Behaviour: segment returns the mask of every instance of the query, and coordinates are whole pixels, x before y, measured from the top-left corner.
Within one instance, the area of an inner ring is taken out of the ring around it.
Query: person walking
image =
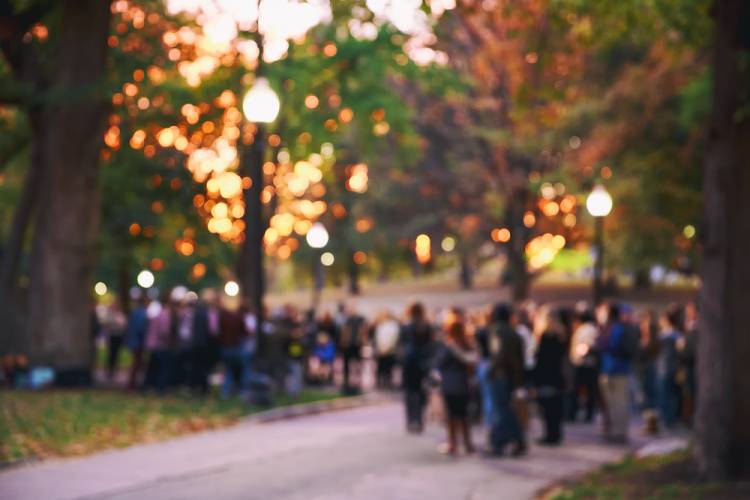
[[[607,306],[606,322],[598,343],[602,358],[601,365],[600,388],[606,402],[607,416],[604,429],[605,439],[611,442],[624,443],[628,441],[628,431],[630,410],[629,399],[629,380],[632,369],[632,361],[637,356],[638,342],[638,331],[634,332],[622,322],[620,315],[620,305],[613,303]]]
[[[458,450],[458,436],[462,435],[465,453],[474,453],[474,447],[472,442],[468,411],[470,392],[470,382],[479,359],[479,355],[475,345],[467,335],[464,323],[457,320],[448,325],[446,338],[439,346],[434,362],[434,367],[437,371],[440,386],[445,405],[448,441],[444,451],[450,455],[456,455]]]
[[[489,355],[488,377],[490,384],[493,407],[490,436],[490,453],[497,456],[503,455],[504,449],[508,444],[513,443],[514,447],[511,453],[514,456],[519,456],[526,452],[526,441],[520,424],[513,406],[514,393],[524,386],[524,345],[522,339],[515,329],[513,322],[514,318],[512,306],[502,303],[495,306],[492,312],[487,342]]]
[[[542,411],[545,432],[544,437],[537,442],[544,445],[557,445],[561,443],[563,436],[562,426],[563,412],[563,394],[565,383],[564,379],[563,366],[566,355],[565,334],[564,327],[557,312],[553,311],[547,306],[543,306],[536,313],[534,320],[534,332],[538,345],[533,376],[538,403]]]
[[[407,430],[410,432],[421,433],[424,427],[424,411],[427,400],[425,385],[425,379],[429,369],[429,365],[432,354],[434,337],[433,329],[426,318],[424,307],[421,303],[414,303],[408,310],[408,323],[403,327],[400,338],[402,357],[402,383],[404,390]]]

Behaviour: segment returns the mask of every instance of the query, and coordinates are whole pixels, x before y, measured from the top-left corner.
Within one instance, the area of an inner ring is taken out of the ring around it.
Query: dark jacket
[[[552,332],[542,334],[536,354],[536,362],[533,374],[534,382],[537,387],[551,387],[557,389],[561,389],[564,387],[563,362],[566,355],[566,350],[565,345],[559,335]]]
[[[450,395],[468,395],[470,391],[470,383],[472,376],[473,365],[462,358],[460,354],[456,351],[457,347],[451,347],[446,344],[439,344],[434,361],[434,367],[440,372],[441,378],[441,387],[443,394]]]
[[[403,385],[408,390],[421,390],[423,381],[429,368],[429,364],[432,357],[433,347],[433,331],[431,326],[425,322],[420,323],[412,322],[403,327],[401,333],[399,341],[401,345],[400,350],[402,354],[403,374]]]
[[[222,348],[230,348],[239,347],[247,335],[245,329],[244,320],[242,314],[238,311],[221,310],[219,319],[220,329],[219,342]]]
[[[498,323],[487,329],[487,346],[490,362],[490,374],[493,379],[503,378],[509,383],[511,390],[523,386],[524,382],[524,341],[508,323]]]

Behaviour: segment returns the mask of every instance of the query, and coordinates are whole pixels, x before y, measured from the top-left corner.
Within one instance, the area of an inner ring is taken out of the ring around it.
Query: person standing
[[[448,440],[446,452],[451,455],[456,455],[458,450],[458,436],[462,435],[465,450],[468,454],[474,452],[468,415],[470,392],[470,381],[479,359],[478,352],[466,333],[465,325],[458,320],[448,324],[446,337],[439,347],[434,362],[434,367],[437,371],[443,398],[445,405]]]
[[[377,358],[377,387],[383,389],[392,389],[393,368],[395,364],[396,350],[399,340],[400,326],[398,322],[391,313],[386,311],[382,313],[374,328],[374,337],[375,351]]]
[[[146,336],[146,348],[149,353],[149,357],[144,384],[145,389],[155,389],[159,394],[163,394],[168,387],[171,370],[171,350],[173,339],[174,321],[172,307],[167,296],[163,296],[162,302],[152,302],[149,307],[148,314],[148,326]]]
[[[490,382],[493,407],[490,437],[491,453],[498,456],[502,455],[507,444],[513,443],[512,456],[519,456],[526,452],[526,441],[520,424],[513,406],[514,391],[522,388],[524,383],[524,342],[513,327],[513,308],[508,304],[501,303],[494,307],[491,317],[492,322],[489,328],[487,341],[489,356],[488,378]]]
[[[241,391],[246,378],[243,345],[246,335],[244,320],[241,311],[222,308],[219,315],[219,343],[221,350],[221,360],[224,367],[224,380],[222,388],[222,397],[229,397],[237,390]]]
[[[660,317],[660,349],[657,361],[657,382],[660,413],[665,427],[672,428],[677,422],[679,415],[681,396],[678,383],[679,351],[678,346],[684,343],[684,335],[679,331],[680,319],[680,310],[672,304]]]
[[[433,348],[433,329],[426,318],[424,307],[421,303],[414,303],[408,310],[409,321],[404,327],[400,335],[401,349],[403,354],[402,365],[402,383],[404,391],[407,427],[407,431],[419,433],[423,430],[424,411],[426,403],[425,379],[428,372]]]
[[[174,385],[189,387],[194,368],[192,354],[192,350],[194,330],[195,301],[190,295],[185,294],[176,305],[176,327],[174,373]]]
[[[586,395],[586,407],[585,420],[588,424],[593,421],[596,404],[598,397],[598,357],[596,351],[596,344],[599,332],[594,320],[593,314],[589,310],[585,309],[578,314],[577,323],[571,339],[569,357],[574,370],[574,385],[572,394],[571,415],[573,422],[577,419],[580,403],[580,395],[583,391]]]
[[[127,387],[131,390],[135,389],[137,385],[137,379],[141,369],[146,336],[148,324],[147,310],[148,300],[145,295],[138,295],[134,301],[134,306],[130,314],[128,321],[126,337],[126,344],[131,353],[132,362],[130,367]]]
[[[642,403],[641,407],[644,423],[644,430],[646,434],[655,434],[658,430],[658,405],[657,362],[660,350],[659,327],[655,313],[649,310],[643,313],[640,318],[640,341],[641,347],[635,364],[642,394]]]
[[[192,320],[191,357],[192,370],[190,374],[190,388],[199,394],[206,395],[209,389],[209,375],[215,364],[218,350],[217,341],[219,333],[219,315],[216,306],[216,292],[211,289],[202,290],[200,299],[196,305]]]
[[[631,331],[622,321],[620,315],[620,305],[613,303],[608,306],[603,334],[599,338],[598,347],[602,355],[601,364],[600,388],[606,401],[607,415],[605,422],[605,439],[612,442],[623,443],[628,442],[628,431],[630,410],[629,405],[629,379],[632,369],[632,361],[637,354],[632,347]]]
[[[684,323],[683,327],[684,337],[684,342],[678,345],[679,349],[680,372],[682,373],[683,383],[683,417],[686,425],[691,425],[695,406],[696,390],[695,364],[696,362],[696,348],[698,333],[698,311],[696,303],[691,301],[684,307]]]
[[[361,389],[362,367],[362,348],[367,344],[367,327],[365,318],[359,314],[350,306],[340,334],[340,347],[342,351],[343,361],[343,392],[348,394],[351,393],[358,393]]]
[[[125,337],[127,326],[127,319],[118,300],[116,300],[105,309],[102,321],[102,329],[106,335],[108,351],[107,364],[107,375],[110,382],[114,381],[116,371],[119,359],[119,354]]]
[[[566,356],[565,331],[559,315],[547,306],[543,306],[536,313],[534,324],[534,332],[538,345],[533,376],[538,402],[543,415],[545,434],[539,443],[545,445],[558,445],[562,442],[563,395],[565,384],[563,369],[563,364]]]

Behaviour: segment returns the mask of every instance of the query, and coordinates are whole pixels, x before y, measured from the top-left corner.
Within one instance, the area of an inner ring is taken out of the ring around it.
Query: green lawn
[[[114,391],[90,390],[56,390],[35,392],[19,391],[0,391],[0,463],[33,457],[41,458],[80,455],[108,448],[124,447],[133,444],[160,440],[178,435],[231,425],[241,417],[262,409],[237,400],[203,399],[177,396],[157,397]],[[277,398],[274,406],[333,399],[336,394],[319,391],[307,391],[295,398],[284,396]]]
[[[608,465],[573,482],[553,489],[541,497],[546,500],[578,500],[601,499],[615,500],[624,499],[720,499],[725,500],[750,498],[750,484],[701,482],[693,466],[688,451],[683,451],[662,456],[639,459],[629,458],[617,463]]]

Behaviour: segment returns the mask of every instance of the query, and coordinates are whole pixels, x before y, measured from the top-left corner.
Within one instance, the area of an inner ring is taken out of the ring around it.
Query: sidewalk
[[[282,499],[286,500],[343,499],[461,499],[530,498],[544,486],[617,460],[648,441],[635,433],[630,448],[602,444],[595,427],[581,424],[566,427],[566,444],[557,448],[532,447],[528,456],[521,459],[489,459],[473,456],[451,459],[437,454],[436,447],[445,438],[441,426],[431,425],[423,436],[406,435],[403,428],[403,409],[397,401],[372,406],[266,423],[249,421],[228,429],[189,436],[168,441],[106,452],[79,459],[55,460],[0,472],[0,497],[16,500],[35,499],[154,499],[169,498],[192,499]],[[475,436],[478,443],[482,437],[477,428]]]

